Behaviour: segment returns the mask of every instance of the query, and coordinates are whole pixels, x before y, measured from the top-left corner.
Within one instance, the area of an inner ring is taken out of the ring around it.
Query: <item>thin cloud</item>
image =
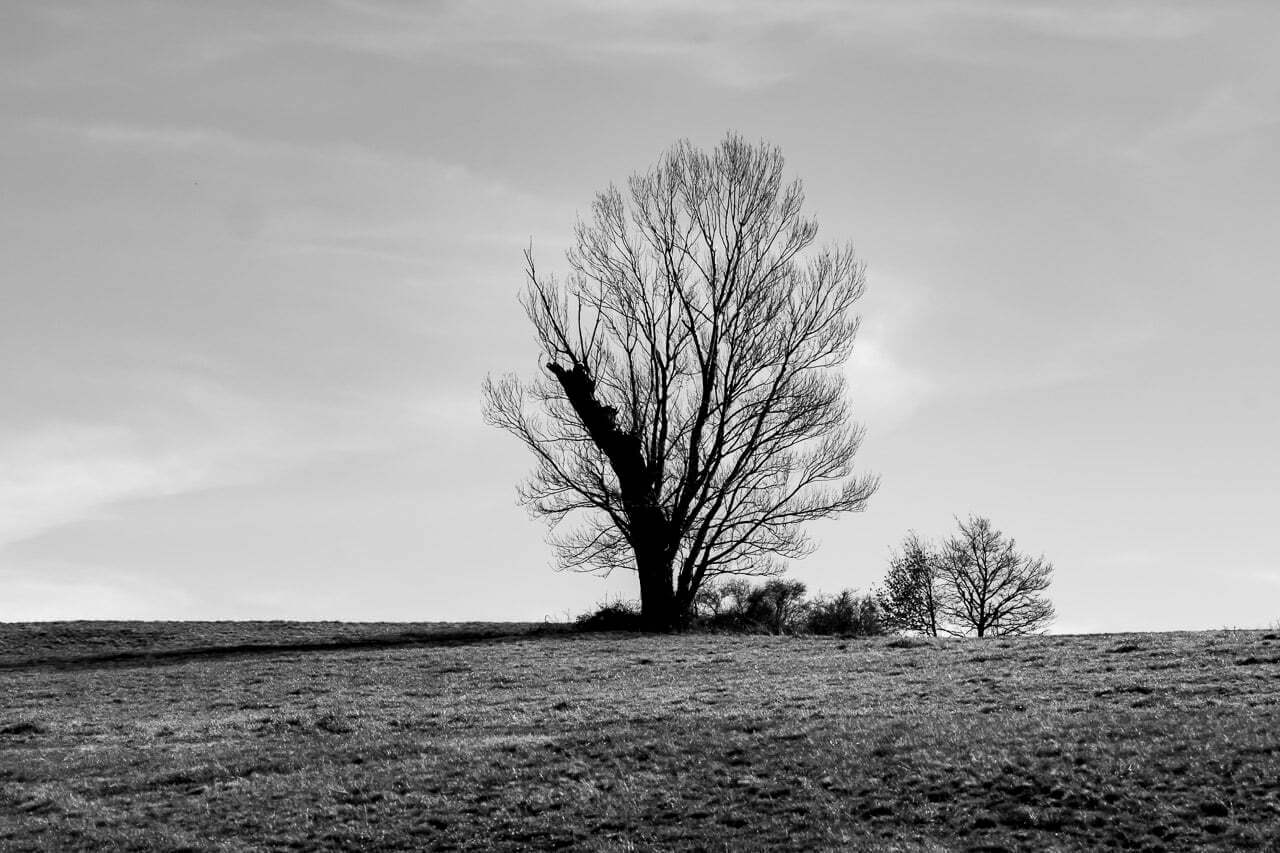
[[[583,64],[624,66],[638,63],[664,68],[682,68],[713,84],[731,88],[752,89],[775,84],[790,75],[785,62],[772,45],[773,25],[810,24],[812,18],[777,14],[773,5],[748,10],[709,7],[698,4],[616,4],[552,3],[536,7],[457,4],[426,9],[371,3],[339,2],[333,7],[343,14],[301,33],[282,37],[414,62],[430,56],[447,56],[498,67],[566,60]]]
[[[122,504],[166,498],[228,486],[258,483],[331,455],[363,451],[400,441],[420,428],[409,405],[396,394],[363,393],[357,407],[339,399],[327,409],[322,402],[284,407],[217,386],[193,375],[161,373],[146,382],[149,405],[145,411],[109,415],[110,422],[53,423],[43,428],[0,435],[0,549],[88,519],[105,517]],[[383,431],[373,435],[362,429],[368,417],[379,421]]]
[[[1100,3],[1091,4],[1077,2],[1032,4],[1016,2],[973,4],[967,14],[976,19],[999,21],[1036,33],[1067,39],[1113,41],[1181,40],[1203,31],[1212,19],[1206,8],[1187,7],[1179,8],[1176,4],[1152,2]],[[959,7],[953,7],[953,11],[964,13]]]
[[[565,62],[608,68],[691,75],[715,87],[757,91],[801,74],[815,50],[859,50],[880,53],[901,52],[959,62],[990,62],[1015,56],[972,41],[976,34],[1001,27],[1017,37],[1086,41],[1134,42],[1190,38],[1208,27],[1218,13],[1206,7],[1132,0],[1116,3],[1041,2],[1037,3],[962,0],[904,3],[882,0],[848,3],[831,0],[800,0],[792,3],[671,0],[651,3],[564,1],[535,4],[434,3],[412,4],[336,0],[310,6],[304,18],[280,7],[263,6],[245,14],[252,25],[235,32],[212,24],[219,19],[184,7],[148,9],[145,25],[154,35],[124,62],[136,62],[134,73],[177,72],[217,68],[250,56],[300,46],[315,46],[415,63],[438,57],[497,69]],[[44,60],[48,67],[13,77],[12,85],[60,84],[107,59],[99,47],[87,42],[78,51]],[[93,14],[77,14],[73,29],[83,32],[100,23]],[[113,11],[110,26],[122,30],[143,25]]]
[[[547,220],[547,202],[463,165],[428,157],[400,155],[349,143],[304,145],[282,140],[251,137],[214,128],[115,122],[62,122],[42,119],[28,123],[30,129],[80,140],[89,145],[142,154],[200,158],[202,171],[220,186],[243,184],[240,198],[228,206],[227,219],[233,233],[260,239],[286,252],[352,254],[384,260],[420,264],[437,256],[427,241],[434,235],[452,244],[478,241],[491,251],[497,243],[509,249],[513,259],[529,238],[528,223]],[[269,197],[240,177],[269,169],[275,178]]]
[[[298,153],[294,147],[250,141],[225,131],[207,129],[164,126],[148,126],[113,123],[91,123],[82,125],[61,125],[59,129],[78,134],[91,143],[166,151],[187,151],[214,147],[242,155],[263,153],[270,150],[276,153]]]
[[[110,504],[123,500],[180,493],[209,483],[217,454],[185,447],[181,452],[151,449],[133,432],[124,428],[80,426],[47,429],[36,434],[0,442],[0,469],[6,473],[0,483],[0,547],[91,515]]]
[[[398,155],[350,143],[329,144],[319,143],[305,145],[277,139],[247,136],[216,128],[120,122],[82,122],[34,120],[29,123],[32,128],[76,136],[90,143],[158,152],[213,152],[240,157],[304,159],[327,168],[340,168],[380,172],[393,171],[402,174],[407,170],[429,170],[441,182],[466,185],[469,191],[478,191],[490,196],[500,196],[513,192],[506,184],[479,174],[462,164],[444,162],[433,158]]]
[[[935,382],[923,372],[905,367],[895,359],[893,355],[876,341],[860,336],[846,369],[849,380],[852,405],[857,419],[877,434],[901,424],[919,409],[932,401],[939,391]]]
[[[1256,83],[1228,83],[1206,94],[1183,112],[1147,131],[1138,139],[1120,147],[1119,152],[1122,159],[1145,166],[1171,166],[1182,163],[1188,158],[1204,158],[1206,149],[1213,148],[1212,154],[1219,154],[1224,143],[1234,139],[1253,137],[1274,137],[1280,127],[1280,90],[1262,91]],[[1267,140],[1262,139],[1263,151],[1271,150]]]

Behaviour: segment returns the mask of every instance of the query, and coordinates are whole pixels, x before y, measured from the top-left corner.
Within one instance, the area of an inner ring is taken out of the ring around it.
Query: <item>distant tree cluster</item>
[[[878,636],[887,632],[880,605],[874,594],[858,594],[852,590],[845,590],[833,595],[818,595],[808,599],[806,584],[795,580],[773,579],[754,585],[743,577],[703,585],[695,599],[693,617],[688,627],[701,630],[763,634],[805,634],[855,636]],[[639,606],[634,602],[617,601],[607,603],[576,620],[581,630],[642,630],[648,627],[641,617]]]
[[[958,523],[958,533],[935,545],[910,532],[890,561],[890,566],[877,599],[886,628],[932,636],[1013,636],[1035,633],[1048,627],[1055,615],[1053,606],[1044,595],[1050,584],[1053,567],[1043,556],[1032,557],[1017,550],[1015,541],[993,527],[989,519],[975,516]]]

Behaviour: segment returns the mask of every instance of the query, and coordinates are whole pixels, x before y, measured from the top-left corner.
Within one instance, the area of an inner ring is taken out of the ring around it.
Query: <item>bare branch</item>
[[[803,192],[799,182],[783,184],[783,160],[778,149],[730,135],[709,153],[678,142],[652,170],[598,193],[587,219],[577,223],[567,278],[544,277],[526,251],[526,287],[522,302],[542,350],[545,372],[527,389],[511,378],[485,382],[486,418],[516,436],[535,456],[535,470],[520,494],[531,510],[555,523],[557,553],[564,568],[606,572],[625,566],[640,572],[642,602],[663,599],[656,607],[687,611],[702,581],[717,575],[774,573],[781,559],[801,557],[812,549],[801,528],[811,520],[863,509],[878,485],[874,477],[854,475],[851,464],[863,435],[850,419],[840,367],[848,357],[858,325],[851,309],[865,287],[865,269],[847,247],[809,252],[817,234],[816,223],[802,216]]]

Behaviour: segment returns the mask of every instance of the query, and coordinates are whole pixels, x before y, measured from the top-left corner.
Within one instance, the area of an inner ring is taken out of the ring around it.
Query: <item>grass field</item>
[[[576,635],[524,626],[225,623],[73,623],[0,626],[0,850],[542,849],[1195,850],[1280,850],[1280,635],[1261,631],[950,641],[719,636]]]

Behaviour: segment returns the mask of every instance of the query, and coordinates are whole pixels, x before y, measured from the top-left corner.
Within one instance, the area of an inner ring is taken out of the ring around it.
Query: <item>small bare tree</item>
[[[783,158],[776,147],[749,144],[732,133],[710,154],[679,142],[649,172],[631,177],[625,193],[613,186],[597,195],[588,221],[579,222],[565,280],[542,275],[527,252],[527,287],[522,301],[542,351],[546,373],[529,385],[512,376],[485,381],[486,420],[516,436],[535,456],[536,467],[520,494],[533,513],[549,518],[560,563],[565,568],[606,573],[621,567],[638,572],[643,619],[653,629],[671,629],[687,619],[701,584],[719,575],[777,575],[786,560],[812,551],[803,523],[864,508],[878,481],[851,472],[862,431],[850,419],[840,367],[848,357],[858,325],[851,308],[865,288],[863,267],[848,247],[808,252],[817,235],[817,223],[801,215],[803,195],[799,182],[783,184]]]
[[[936,637],[943,628],[942,622],[949,598],[942,574],[941,565],[938,555],[915,531],[910,531],[904,538],[900,550],[890,557],[890,567],[881,587],[879,600],[887,626],[895,630],[915,632]]]
[[[972,633],[979,637],[1019,635],[1037,632],[1048,626],[1055,614],[1052,604],[1041,594],[1050,586],[1053,566],[1041,556],[1033,558],[1018,551],[1014,540],[1006,537],[985,518],[972,516],[966,521],[958,521],[960,533],[946,541],[939,555],[939,566],[950,592],[946,609],[948,625],[942,629],[951,634]]]

